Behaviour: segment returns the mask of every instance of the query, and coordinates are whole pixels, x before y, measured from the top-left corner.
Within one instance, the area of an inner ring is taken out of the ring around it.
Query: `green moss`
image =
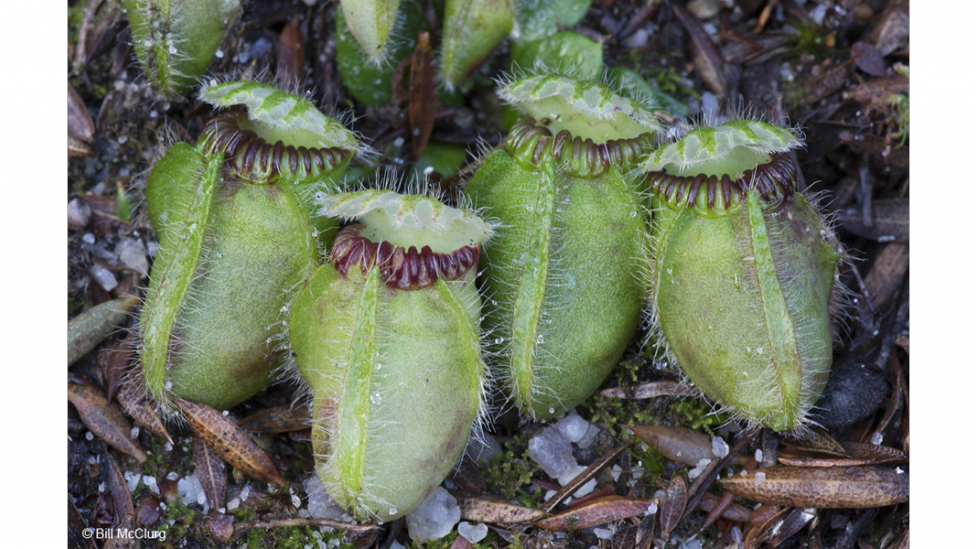
[[[436,540],[432,540],[422,543],[418,543],[411,539],[410,544],[410,549],[450,549],[459,534],[454,530],[442,538]],[[503,539],[499,536],[490,530],[488,536],[478,543],[473,544],[473,549],[494,549],[505,544]],[[513,544],[509,549],[516,549]],[[341,547],[338,549],[345,549]]]
[[[518,498],[522,501],[536,503],[538,499],[539,489],[527,491],[523,487],[530,485],[533,474],[539,470],[539,466],[528,458],[528,435],[522,433],[503,445],[503,451],[493,456],[487,468],[480,466],[483,477],[489,490],[501,492],[503,499],[510,500]]]
[[[203,527],[204,521],[200,519],[199,524],[194,523],[198,513],[191,508],[181,499],[178,499],[173,502],[167,504],[156,527],[158,530],[165,531],[167,540],[178,538],[185,538],[192,530]],[[200,532],[201,535],[206,536],[207,534]]]
[[[829,32],[816,23],[796,20],[790,23],[797,31],[794,44],[789,50],[789,53],[798,57],[805,55],[810,55],[819,60],[826,58],[831,53],[831,49],[825,43],[825,39]]]
[[[84,16],[83,5],[79,4],[80,5],[68,6],[68,19],[69,41],[73,44],[77,42],[79,32]]]
[[[310,526],[294,526],[269,529],[253,529],[249,531],[242,541],[247,547],[255,549],[262,549],[266,547],[273,547],[277,549],[301,549],[309,546],[318,548],[318,541],[323,540],[327,542],[331,538],[344,536],[341,532],[334,534],[322,534],[316,529]]]
[[[689,398],[673,402],[668,408],[669,415],[673,416],[677,425],[699,431],[705,432],[710,435],[714,436],[713,428],[721,426],[729,421],[729,416],[713,412],[710,406],[704,400]]]
[[[899,140],[898,147],[903,146],[909,134],[909,97],[902,94],[897,94],[889,96],[889,101],[893,107],[894,115],[894,123],[898,130],[890,135],[891,137]]]

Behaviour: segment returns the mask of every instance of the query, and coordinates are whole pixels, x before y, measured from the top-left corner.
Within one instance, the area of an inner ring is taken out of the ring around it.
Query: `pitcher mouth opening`
[[[675,175],[662,171],[649,172],[646,177],[648,191],[660,198],[673,209],[690,208],[704,215],[722,215],[738,208],[749,191],[755,191],[766,206],[775,207],[796,191],[796,169],[789,153],[771,153],[769,161],[743,171],[737,176],[726,173],[722,174]]]
[[[439,279],[450,281],[460,279],[477,266],[480,254],[480,243],[462,246],[450,252],[435,252],[426,244],[418,251],[416,246],[396,246],[387,241],[375,242],[360,234],[367,228],[362,224],[355,224],[343,228],[336,237],[332,248],[330,260],[334,267],[344,276],[348,276],[351,269],[358,266],[364,276],[372,267],[378,267],[387,286],[403,290],[416,290],[432,285]]]
[[[222,153],[243,178],[252,183],[272,183],[281,177],[293,178],[301,181],[318,179],[326,176],[346,160],[350,159],[354,152],[340,147],[327,147],[307,146],[301,132],[289,132],[272,128],[264,128],[262,124],[248,119],[244,111],[229,111],[215,117],[204,127],[199,147],[211,154]]]
[[[625,169],[636,167],[641,158],[654,144],[655,132],[649,131],[635,137],[611,139],[598,143],[589,138],[574,135],[567,129],[559,130],[554,136],[545,119],[538,120],[527,116],[514,125],[507,139],[507,147],[510,153],[533,166],[539,166],[545,154],[551,153],[557,162],[571,174],[580,177],[596,177],[603,174],[612,166]]]

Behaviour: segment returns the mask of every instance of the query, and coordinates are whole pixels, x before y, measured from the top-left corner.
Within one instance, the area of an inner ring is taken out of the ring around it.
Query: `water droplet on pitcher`
[[[379,404],[381,401],[381,396],[379,393],[375,393],[370,397],[370,401],[374,404]]]

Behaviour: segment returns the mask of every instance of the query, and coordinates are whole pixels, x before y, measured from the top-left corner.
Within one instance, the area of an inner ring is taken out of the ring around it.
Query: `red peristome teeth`
[[[373,266],[379,265],[383,279],[389,287],[405,290],[412,290],[426,287],[432,284],[438,279],[455,280],[460,278],[478,263],[481,245],[463,246],[449,253],[434,253],[428,245],[418,251],[413,245],[407,249],[394,246],[388,242],[376,243],[359,234],[365,228],[361,223],[344,228],[336,237],[332,247],[331,260],[334,267],[346,276],[350,268],[358,266],[362,274],[366,274]]]
[[[206,125],[200,139],[200,143],[203,148],[216,152],[223,152],[230,161],[243,173],[250,174],[259,179],[270,178],[286,175],[302,177],[327,173],[353,153],[337,147],[310,149],[304,146],[285,145],[282,141],[268,143],[253,131],[239,129],[237,121],[241,113],[229,112],[217,116]]]

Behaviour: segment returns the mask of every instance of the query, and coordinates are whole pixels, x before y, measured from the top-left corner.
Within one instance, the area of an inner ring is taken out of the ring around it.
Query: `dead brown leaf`
[[[909,245],[905,243],[895,243],[885,245],[865,279],[865,287],[874,306],[879,309],[890,300],[898,290],[909,265]]]
[[[901,451],[895,448],[867,443],[851,442],[842,443],[852,456],[858,459],[869,459],[874,460],[874,465],[889,464],[906,464],[910,461],[908,455]]]
[[[893,167],[900,169],[908,169],[910,155],[908,146],[897,147],[892,145],[891,141],[883,137],[870,134],[854,134],[845,130],[838,133],[838,138],[855,152],[862,152],[872,155],[877,155],[884,159]]]
[[[489,523],[520,523],[529,522],[547,516],[542,510],[519,506],[491,495],[461,491],[450,491],[456,499],[461,511],[461,518],[466,521]]]
[[[433,51],[431,46],[429,33],[420,31],[416,49],[411,58],[411,69],[409,85],[409,93],[408,116],[411,139],[411,160],[417,160],[424,151],[432,131],[438,100],[435,78],[436,74]]]
[[[221,509],[225,507],[227,488],[227,477],[226,464],[219,454],[207,445],[195,432],[193,438],[193,457],[197,475],[212,508]]]
[[[113,501],[113,507],[116,524],[120,524],[126,516],[135,517],[135,511],[134,504],[125,479],[121,471],[116,462],[110,453],[106,452],[106,458],[104,462],[108,468],[105,475],[106,488]]]
[[[751,472],[744,477],[738,475],[717,480],[721,487],[741,497],[758,502],[794,507],[835,508],[865,508],[886,506],[907,501],[909,496],[909,476],[907,472],[897,473],[894,468],[875,466],[821,468],[805,468],[776,465]],[[756,475],[764,475],[758,481]]]
[[[747,522],[752,514],[751,510],[741,505],[734,503],[730,503],[722,513],[721,517],[727,520],[739,522]],[[703,511],[709,513],[713,511],[721,498],[710,493],[705,493],[698,507]]]
[[[822,75],[808,79],[802,83],[806,92],[802,100],[808,104],[814,104],[825,98],[841,88],[846,80],[851,69],[849,64],[844,63],[826,70]]]
[[[694,17],[679,3],[675,2],[671,5],[674,12],[688,33],[691,41],[692,58],[699,71],[700,75],[703,80],[716,95],[725,95],[727,86],[726,78],[723,69],[723,60],[711,39],[698,20]]]
[[[882,55],[870,44],[863,42],[855,42],[851,48],[851,58],[855,65],[864,72],[873,76],[883,76],[887,73],[887,68]]]
[[[158,436],[167,440],[172,444],[173,442],[161,419],[155,410],[141,394],[134,384],[126,383],[117,396],[117,400],[125,412],[138,424]]]
[[[295,18],[284,27],[279,39],[276,72],[277,80],[287,86],[299,84],[304,76],[305,56],[304,42],[298,18]]]
[[[208,446],[217,452],[223,459],[249,476],[255,479],[284,486],[285,482],[279,474],[268,456],[246,433],[219,412],[208,406],[177,397],[173,400],[181,410],[192,428]]]
[[[792,536],[813,519],[817,515],[806,509],[796,508],[791,511],[780,521],[774,522],[768,536],[767,544],[771,547],[776,547],[788,538]]]
[[[311,415],[308,406],[302,405],[291,406],[287,405],[262,409],[241,420],[237,426],[244,430],[252,432],[281,433],[308,429],[311,421]]]
[[[896,94],[903,94],[908,95],[910,91],[910,83],[909,78],[897,73],[867,81],[853,88],[842,93],[843,100],[855,101],[867,105],[869,105]]]
[[[910,234],[909,219],[909,200],[900,198],[876,200],[872,202],[872,226],[868,227],[864,224],[862,212],[857,208],[848,208],[837,213],[837,219],[845,229],[854,234],[865,238],[883,241],[908,242]]]
[[[68,138],[68,158],[74,158],[94,155],[95,153],[93,149],[82,141],[75,139],[69,135]]]
[[[68,149],[69,157],[91,156],[95,152],[88,146],[92,143],[95,130],[94,123],[83,101],[72,86],[68,83]]]
[[[871,41],[879,52],[883,55],[887,55],[906,45],[909,39],[909,0],[890,0],[886,5],[877,25],[871,35]]]
[[[458,535],[452,544],[450,549],[471,549],[473,546],[467,539],[460,535]]]
[[[94,541],[85,536],[84,530],[88,527],[88,523],[81,514],[69,493],[68,496],[68,546],[79,549],[96,549]]]
[[[126,297],[105,302],[90,309],[71,319],[68,324],[68,366],[70,366],[97,346],[125,320],[129,310],[140,301],[134,297]]]
[[[684,479],[679,476],[673,479],[666,492],[666,499],[661,503],[659,517],[661,528],[661,533],[660,537],[663,539],[669,539],[671,534],[679,524],[687,506],[687,488]]]
[[[837,441],[825,431],[816,429],[804,433],[795,445],[786,440],[786,444],[833,455],[841,457],[851,457],[847,452],[843,445]]]
[[[459,489],[470,492],[485,492],[487,489],[485,482],[476,464],[468,455],[464,455],[451,472],[449,473],[448,478],[457,485]]]
[[[552,531],[567,531],[572,529],[577,530],[607,523],[642,514],[646,512],[652,501],[640,499],[633,499],[620,496],[609,496],[592,501],[585,505],[572,509],[567,510],[547,518],[536,521],[533,525]]]
[[[895,344],[902,348],[906,354],[910,354],[910,336],[907,334],[898,334],[895,340]]]
[[[600,396],[623,399],[647,399],[665,396],[694,396],[699,393],[694,390],[675,382],[667,381],[661,381],[641,384],[630,388],[616,387],[603,390],[599,392]]]
[[[654,426],[626,426],[647,446],[663,455],[670,460],[688,465],[695,466],[703,459],[714,460],[718,458],[712,453],[712,439],[705,434],[686,428],[658,425]],[[733,463],[741,466],[746,464],[749,460],[747,456],[738,455],[733,458]]]
[[[124,342],[112,342],[105,345],[98,353],[98,360],[102,369],[102,373],[107,393],[107,399],[110,401],[114,399],[128,368],[130,359],[133,339],[131,334]]]
[[[147,457],[140,447],[137,441],[131,438],[131,426],[117,406],[109,404],[105,395],[100,389],[90,386],[68,382],[68,400],[74,404],[82,421],[90,431],[111,446],[122,452],[134,457],[141,463],[145,462]]]

